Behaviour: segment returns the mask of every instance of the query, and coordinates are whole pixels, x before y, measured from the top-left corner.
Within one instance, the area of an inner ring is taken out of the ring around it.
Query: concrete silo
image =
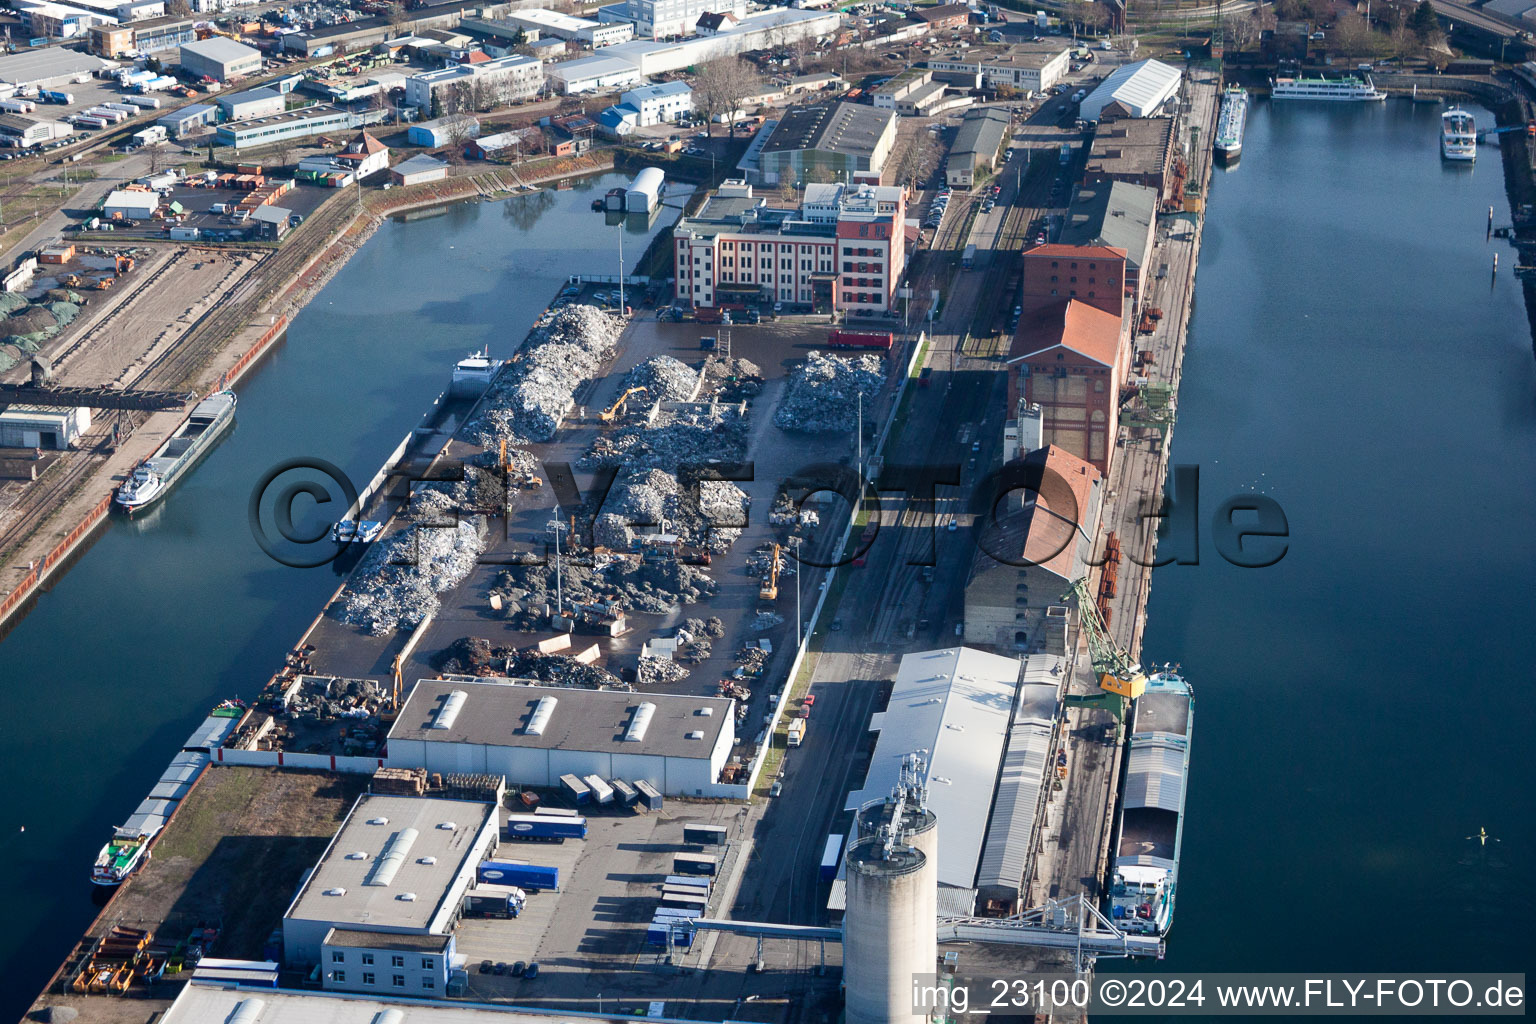
[[[925,808],[919,774],[903,771],[903,783],[890,799],[864,806],[857,815],[855,841],[847,853],[847,907],[844,920],[844,981],[847,1024],[917,1024],[926,1018],[913,1010],[913,977],[936,972],[937,862],[937,830],[935,816]]]

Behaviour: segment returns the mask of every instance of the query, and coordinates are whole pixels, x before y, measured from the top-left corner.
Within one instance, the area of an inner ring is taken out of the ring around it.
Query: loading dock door
[[[38,431],[22,429],[22,446],[29,448],[36,448],[40,446],[40,434]]]

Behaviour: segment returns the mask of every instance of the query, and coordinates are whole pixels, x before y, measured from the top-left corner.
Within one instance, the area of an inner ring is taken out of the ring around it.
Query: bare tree
[[[456,163],[463,160],[465,147],[474,134],[474,119],[466,115],[459,115],[450,117],[442,127],[449,146],[449,159]]]
[[[491,83],[482,77],[477,77],[470,85],[471,104],[475,111],[487,111],[496,106],[496,93]]]
[[[162,147],[160,143],[155,143],[148,146],[149,174],[153,175],[159,171],[162,159]]]
[[[166,14],[170,16],[183,18],[188,17],[192,14],[190,3],[186,0],[171,0],[166,5]]]
[[[408,14],[403,3],[399,0],[389,3],[384,13],[387,23],[392,26],[399,26],[408,21]]]
[[[756,87],[756,76],[751,66],[739,57],[729,56],[711,61],[701,66],[694,82],[694,107],[706,118],[707,128],[712,134],[712,124],[715,117],[725,117],[732,131],[743,99]]]
[[[1362,16],[1352,12],[1346,12],[1338,17],[1330,33],[1330,42],[1340,53],[1350,56],[1364,55],[1374,51],[1375,43],[1370,30]]]

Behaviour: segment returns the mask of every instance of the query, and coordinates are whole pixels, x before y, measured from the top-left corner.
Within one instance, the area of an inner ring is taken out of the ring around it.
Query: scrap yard
[[[702,188],[670,186],[659,230],[652,210],[659,170],[609,194],[645,208],[591,219],[656,232],[649,278],[574,273],[500,344],[455,354],[431,403],[387,429],[399,442],[340,503],[290,481],[326,462],[290,458],[251,492],[250,529],[278,571],[335,573],[308,626],[251,656],[252,690],[224,703],[172,762],[186,784],[155,789],[102,851],[100,912],[32,1008],[106,1021],[220,1012],[211,990],[288,989],[269,998],[447,999],[526,1012],[770,1022],[919,1020],[904,989],[912,972],[1001,976],[1026,970],[1092,973],[1097,956],[1162,957],[1179,851],[1135,877],[1145,900],[1124,899],[1120,788],[1136,697],[1170,677],[1138,664],[1155,534],[1145,518],[1162,494],[1211,154],[1165,155],[1172,185],[1089,198],[1094,125],[1072,119],[1065,85],[1026,105],[989,97],[980,110],[924,116],[908,143],[955,144],[944,164],[894,183],[865,168],[839,182],[753,183],[733,170]],[[374,223],[312,184],[284,199],[280,246],[162,246],[150,222],[59,254],[13,302],[38,309],[32,349],[9,373],[10,395],[93,386],[127,396],[94,422],[48,480],[0,483],[0,550],[60,543],[27,513],[73,500],[88,472],[128,471],[179,427],[190,397],[229,386],[276,345],[294,314]],[[1220,74],[1192,64],[1165,96],[1178,138],[1210,137]],[[178,182],[163,201],[189,207],[237,180]],[[894,140],[896,113],[865,105],[845,118],[879,120]],[[176,226],[217,233],[227,218],[211,209]]]

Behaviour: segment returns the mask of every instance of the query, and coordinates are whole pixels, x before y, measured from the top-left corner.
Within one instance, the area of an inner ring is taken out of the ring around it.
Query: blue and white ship
[[[1165,935],[1171,927],[1176,895],[1189,763],[1193,697],[1189,683],[1176,673],[1165,670],[1149,676],[1145,692],[1136,699],[1128,746],[1128,761],[1112,868],[1109,901],[1110,915],[1118,926],[1131,933]]]

